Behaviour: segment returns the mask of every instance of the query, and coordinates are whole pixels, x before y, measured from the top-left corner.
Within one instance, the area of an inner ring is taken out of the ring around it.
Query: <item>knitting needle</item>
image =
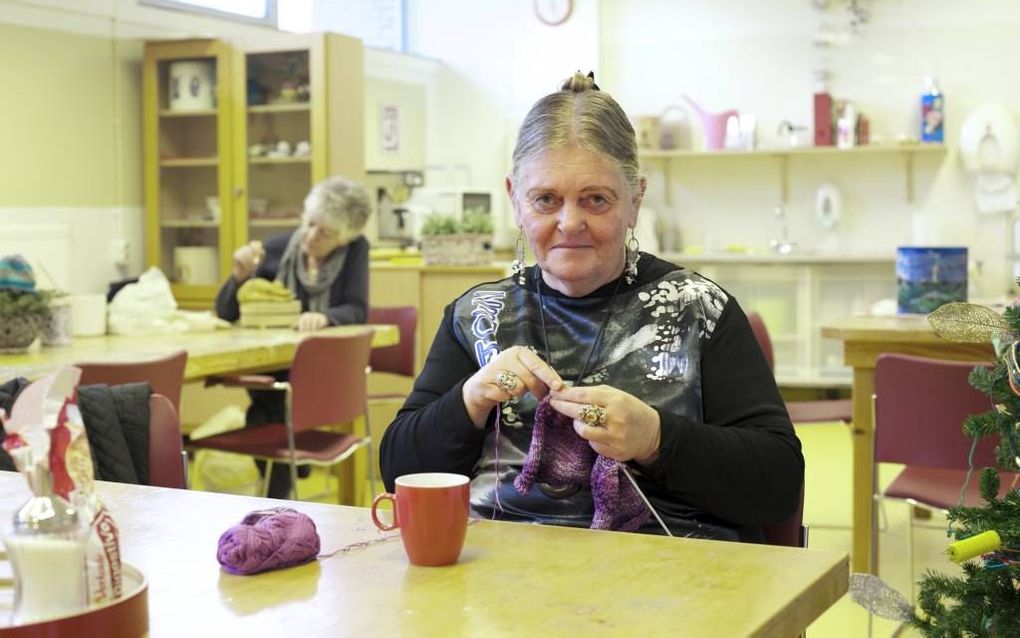
[[[623,472],[637,492],[644,503],[659,524],[665,532],[667,536],[672,537],[674,536],[665,524],[638,485],[626,466],[618,462],[618,466]]]

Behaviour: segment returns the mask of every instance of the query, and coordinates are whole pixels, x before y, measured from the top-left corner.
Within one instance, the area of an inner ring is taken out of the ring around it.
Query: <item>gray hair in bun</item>
[[[370,199],[364,189],[354,182],[342,177],[334,176],[326,179],[314,185],[304,201],[304,210],[302,218],[306,223],[313,217],[321,216],[331,228],[359,233],[363,230],[371,211]]]
[[[562,84],[561,90],[541,98],[530,110],[521,126],[512,158],[512,178],[516,183],[522,164],[545,151],[574,144],[611,158],[621,169],[632,195],[640,190],[639,162],[635,132],[625,112],[609,94],[600,91],[594,80],[594,72],[584,76],[579,71]]]

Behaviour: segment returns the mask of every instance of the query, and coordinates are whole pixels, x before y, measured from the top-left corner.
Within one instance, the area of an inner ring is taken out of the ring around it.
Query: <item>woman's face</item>
[[[619,277],[624,267],[624,246],[627,229],[635,226],[644,186],[643,181],[639,193],[630,193],[622,171],[613,161],[598,153],[575,146],[549,150],[521,164],[517,181],[507,178],[506,185],[514,207],[516,221],[527,237],[548,285],[570,296],[582,296]]]
[[[336,249],[349,243],[352,238],[349,233],[332,228],[325,222],[321,215],[313,215],[306,220],[306,228],[301,244],[301,250],[307,255],[317,259],[324,259]]]

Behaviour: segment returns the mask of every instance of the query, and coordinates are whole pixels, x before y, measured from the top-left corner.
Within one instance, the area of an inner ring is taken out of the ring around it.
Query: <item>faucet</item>
[[[774,209],[774,217],[780,228],[780,238],[770,240],[770,246],[774,252],[781,254],[787,254],[793,251],[796,247],[796,243],[789,241],[788,234],[788,226],[784,208],[781,204],[777,204]]]

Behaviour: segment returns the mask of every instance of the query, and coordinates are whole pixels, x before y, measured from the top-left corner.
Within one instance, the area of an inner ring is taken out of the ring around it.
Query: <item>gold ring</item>
[[[607,412],[605,408],[601,406],[593,404],[587,404],[580,409],[579,414],[579,419],[588,425],[594,427],[601,427],[605,425],[607,416]]]
[[[496,384],[508,393],[513,394],[519,382],[519,378],[513,371],[504,370],[499,372],[496,378]]]

